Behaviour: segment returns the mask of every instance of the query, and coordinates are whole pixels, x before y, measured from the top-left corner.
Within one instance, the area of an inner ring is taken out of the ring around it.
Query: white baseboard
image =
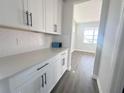
[[[71,71],[71,66],[69,66],[67,70],[70,71]]]
[[[75,51],[79,51],[88,53],[92,53],[95,54],[97,52],[95,51],[89,51],[77,49],[72,50]]]
[[[99,91],[99,93],[103,93],[100,82],[99,78],[97,76],[97,83]]]

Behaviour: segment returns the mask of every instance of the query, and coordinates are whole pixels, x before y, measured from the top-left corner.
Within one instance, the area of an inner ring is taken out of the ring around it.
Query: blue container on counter
[[[52,48],[62,48],[62,42],[52,42]]]

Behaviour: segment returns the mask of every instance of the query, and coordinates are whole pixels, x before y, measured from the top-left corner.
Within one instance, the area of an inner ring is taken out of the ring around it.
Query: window
[[[84,30],[84,37],[83,42],[89,44],[96,44],[97,43],[98,31],[98,27],[86,27]]]

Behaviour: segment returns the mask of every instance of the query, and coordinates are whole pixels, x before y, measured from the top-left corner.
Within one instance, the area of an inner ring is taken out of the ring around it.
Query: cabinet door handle
[[[46,73],[44,73],[45,79],[45,84],[47,84],[47,78]]]
[[[63,58],[62,60],[62,64],[64,67],[65,63],[65,58]]]
[[[57,32],[57,25],[55,23],[54,28],[54,32]]]
[[[32,26],[32,13],[30,13],[30,19],[31,23],[30,26]]]
[[[26,11],[26,16],[27,22],[26,23],[28,27],[29,25],[29,13],[30,12]]]
[[[41,76],[42,80],[42,86],[44,89],[44,76],[43,75]]]
[[[37,71],[41,70],[43,68],[49,64],[50,63],[46,63],[46,64],[39,68],[37,68]]]

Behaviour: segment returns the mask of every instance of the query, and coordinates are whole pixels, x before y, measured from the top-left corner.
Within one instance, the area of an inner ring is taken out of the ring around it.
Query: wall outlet
[[[17,37],[16,39],[16,45],[18,46],[19,45],[19,41]]]

